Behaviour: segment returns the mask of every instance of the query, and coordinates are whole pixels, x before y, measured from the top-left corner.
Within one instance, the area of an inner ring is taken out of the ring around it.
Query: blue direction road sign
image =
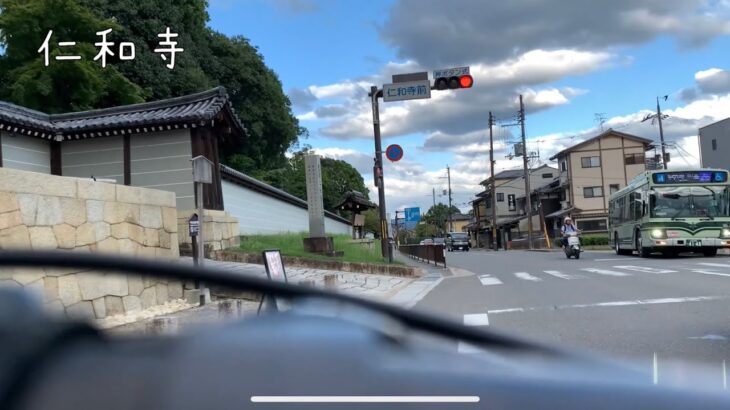
[[[405,211],[405,218],[406,222],[418,222],[420,219],[420,208],[418,207],[414,207],[410,208],[405,208],[404,213]]]
[[[387,147],[385,152],[386,156],[390,161],[395,162],[399,161],[403,156],[403,151],[402,147],[396,144],[392,144]]]

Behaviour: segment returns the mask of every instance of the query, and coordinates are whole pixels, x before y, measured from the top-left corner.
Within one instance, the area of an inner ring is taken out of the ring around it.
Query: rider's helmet
[[[567,224],[572,223],[572,219],[568,216],[567,215],[564,219],[564,224]]]

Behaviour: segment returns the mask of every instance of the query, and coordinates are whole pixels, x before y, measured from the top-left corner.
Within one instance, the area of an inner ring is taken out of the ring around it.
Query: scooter
[[[568,234],[567,241],[567,245],[563,247],[565,252],[566,258],[570,259],[571,255],[575,257],[575,259],[580,259],[581,248],[580,241],[577,233],[573,232]]]

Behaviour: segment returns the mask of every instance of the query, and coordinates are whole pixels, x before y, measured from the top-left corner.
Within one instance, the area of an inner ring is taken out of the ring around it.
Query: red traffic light
[[[448,77],[440,77],[435,79],[434,85],[437,90],[455,89],[464,88],[471,88],[473,85],[473,76],[466,74],[465,75]]]
[[[459,80],[460,88],[471,88],[473,85],[473,80],[472,76],[467,74],[468,75],[463,75],[459,77]]]

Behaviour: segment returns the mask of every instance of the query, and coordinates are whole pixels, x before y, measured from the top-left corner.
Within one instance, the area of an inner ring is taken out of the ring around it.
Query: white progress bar
[[[251,396],[251,402],[258,403],[478,403],[480,400],[479,396]]]

